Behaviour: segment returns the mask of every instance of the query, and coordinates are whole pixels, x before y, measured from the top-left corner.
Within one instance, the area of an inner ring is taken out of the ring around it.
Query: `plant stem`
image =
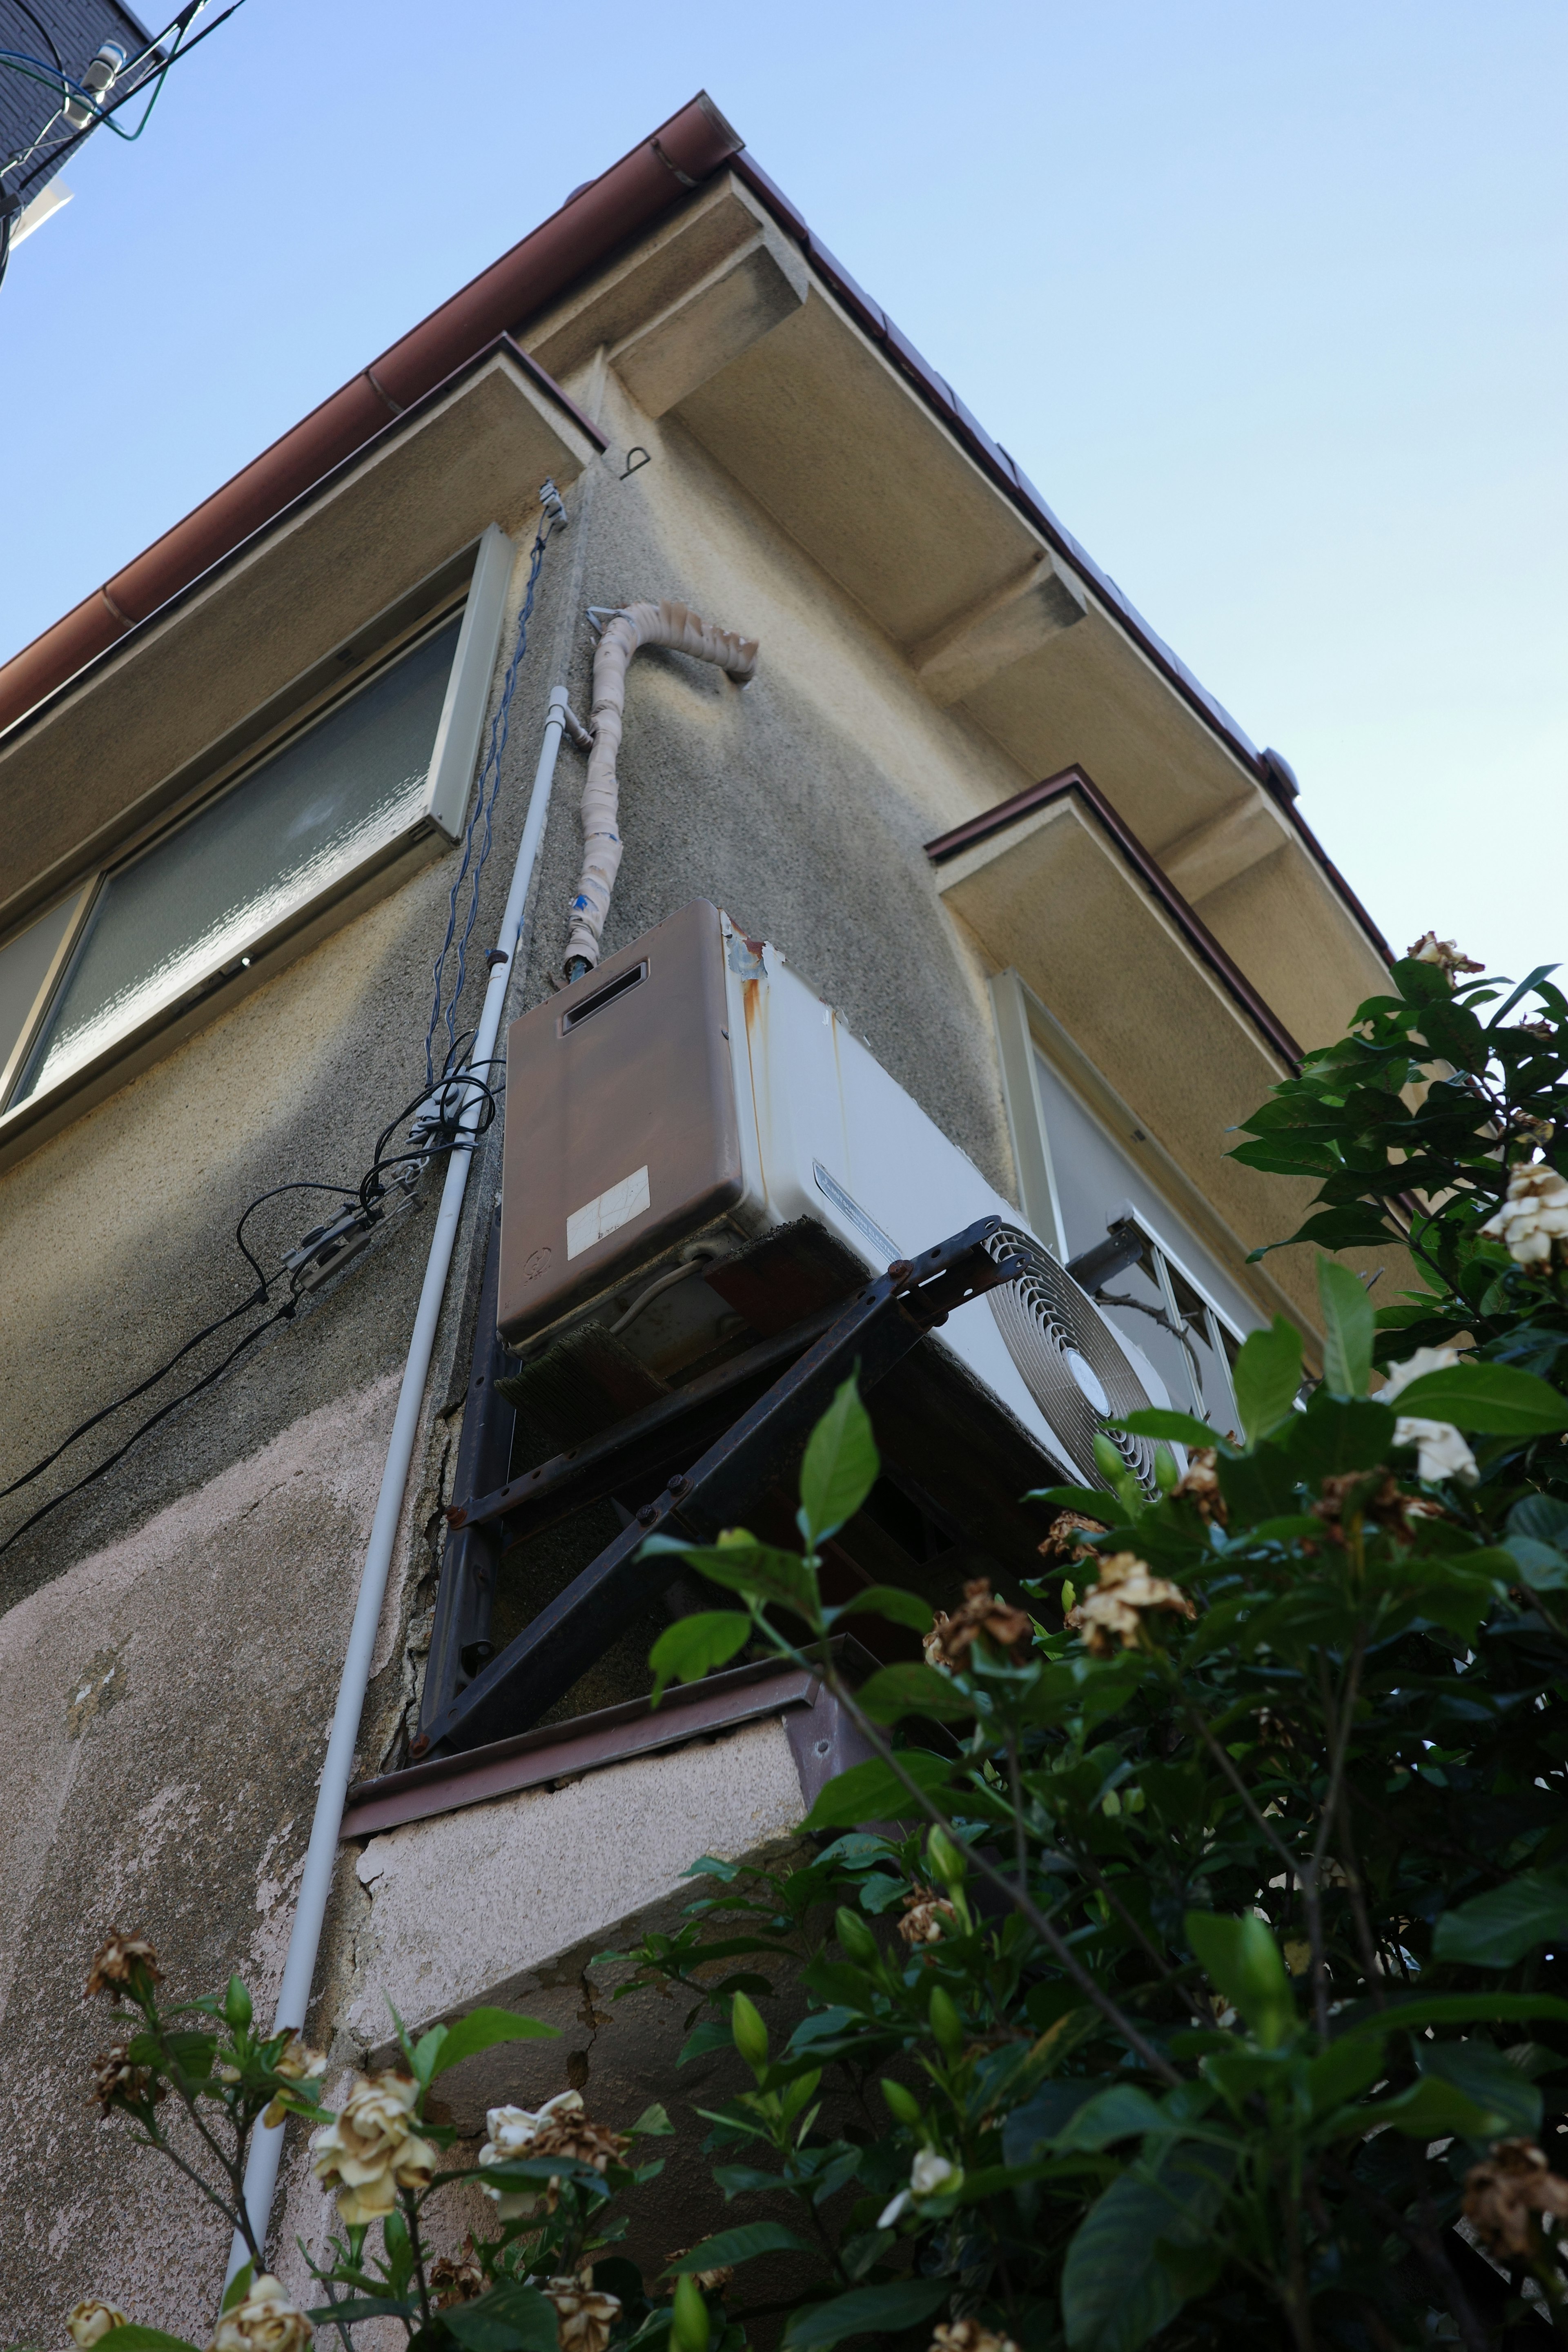
[[[830,1659],[825,1672],[836,1697],[880,1759],[887,1764],[929,1821],[944,1831],[966,1853],[972,1866],[1016,1906],[1084,1998],[1098,2009],[1150,2071],[1171,2088],[1180,2087],[1183,2078],[1085,1969],[1046,1915],[1007,1874],[988,1863],[981,1853],[956,1838],[952,1824],[901,1765],[876,1726],[865,1716]]]

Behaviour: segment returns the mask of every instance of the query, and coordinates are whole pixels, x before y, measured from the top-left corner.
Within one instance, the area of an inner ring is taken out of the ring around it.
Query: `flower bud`
[[[732,2000],[731,2021],[732,2038],[738,2052],[752,2072],[760,2075],[768,2063],[768,2034],[765,2025],[753,2003],[742,1992],[736,1992]]]
[[[911,2127],[918,2126],[921,2119],[921,2110],[919,2102],[909,2089],[895,2081],[882,2079],[880,2085],[883,2096],[890,2113],[898,2123]]]
[[[936,1825],[929,1832],[927,1843],[928,1862],[932,1874],[950,1890],[963,1883],[967,1872],[967,1857],[941,1827]]]
[[[1180,1482],[1180,1476],[1173,1452],[1167,1444],[1160,1443],[1155,1446],[1153,1468],[1156,1486],[1162,1495],[1171,1494]]]
[[[671,2352],[708,2352],[710,2334],[710,2319],[704,2298],[693,2277],[683,2273],[676,2283],[670,2338]]]
[[[840,1906],[836,1916],[836,1931],[838,1943],[847,1958],[863,1967],[873,1965],[879,1959],[879,1948],[872,1930],[858,1912]]]
[[[241,2032],[250,2025],[253,2013],[252,2000],[247,1989],[237,1974],[230,1978],[223,2000],[223,2016],[233,2032]]]
[[[944,2054],[951,2061],[956,2059],[963,2049],[964,2039],[963,2023],[955,2005],[944,1989],[939,1986],[933,1988],[930,2000],[929,2019],[931,2032]]]
[[[1127,1473],[1127,1465],[1109,1436],[1102,1432],[1097,1432],[1093,1440],[1092,1451],[1095,1465],[1115,1491],[1119,1491]]]

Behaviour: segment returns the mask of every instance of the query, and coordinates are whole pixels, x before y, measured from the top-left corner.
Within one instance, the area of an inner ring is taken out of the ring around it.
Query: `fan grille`
[[[1023,1274],[988,1294],[991,1309],[1013,1360],[1042,1414],[1069,1454],[1079,1475],[1099,1487],[1108,1484],[1094,1463],[1093,1440],[1103,1420],[1149,1407],[1152,1401],[1098,1310],[1074,1279],[1025,1232],[1004,1225],[986,1244],[994,1258],[1015,1255],[1026,1260]],[[1154,1494],[1154,1448],[1150,1440],[1109,1430],[1104,1433],[1148,1494]],[[1095,1384],[1104,1393],[1104,1407],[1090,1399]]]

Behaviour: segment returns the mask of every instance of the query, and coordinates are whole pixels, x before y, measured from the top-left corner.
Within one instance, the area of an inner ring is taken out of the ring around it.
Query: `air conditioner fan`
[[[988,1294],[990,1307],[1014,1363],[1041,1412],[1068,1452],[1080,1476],[1098,1486],[1106,1484],[1094,1465],[1093,1442],[1104,1421],[1150,1407],[1152,1401],[1100,1312],[1073,1277],[1026,1233],[1004,1225],[986,1245],[994,1258],[1016,1255],[1026,1262],[1023,1274]],[[1149,1496],[1155,1493],[1153,1443],[1148,1439],[1108,1430],[1105,1434]]]

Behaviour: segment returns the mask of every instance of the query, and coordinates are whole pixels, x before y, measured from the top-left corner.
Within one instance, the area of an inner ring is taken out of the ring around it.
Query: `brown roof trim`
[[[710,175],[742,143],[705,94],[700,94],[644,142],[385,352],[67,615],[0,668],[0,730],[12,724],[168,602],[385,428],[391,404],[408,409],[485,345],[551,300],[623,241],[682,202],[688,186]]]
[[[926,845],[926,854],[935,865],[942,864],[978,842],[988,839],[1037,811],[1070,796],[1078,799],[1116,846],[1123,859],[1182,932],[1191,947],[1273,1048],[1294,1071],[1300,1067],[1303,1051],[1102,793],[1081,768],[1075,766],[1032,786]]]
[[[668,1691],[656,1714],[647,1696],[590,1714],[567,1724],[542,1727],[360,1783],[349,1791],[339,1838],[347,1841],[504,1796],[814,1703],[820,1679],[810,1668],[781,1668],[766,1660]]]
[[[553,379],[508,335],[502,333],[464,358],[463,362],[396,416],[384,417],[378,429],[234,545],[140,621],[132,621],[115,608],[122,625],[112,643],[87,661],[25,715],[24,724],[36,719],[110,659],[161,623],[228,566],[241,560],[255,541],[314,502],[383,443],[393,440],[494,356],[502,355],[539,386],[601,452],[609,446],[605,436]]]

